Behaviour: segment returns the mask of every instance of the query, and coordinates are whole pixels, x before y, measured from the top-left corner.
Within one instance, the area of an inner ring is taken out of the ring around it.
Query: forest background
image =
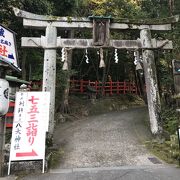
[[[16,18],[12,10],[12,7],[16,7],[33,13],[45,15],[64,16],[87,17],[93,15],[111,16],[113,18],[145,19],[160,18],[168,17],[180,13],[180,4],[179,0],[1,0],[0,7],[0,23],[5,26],[11,29],[17,33],[17,38],[19,61],[20,66],[22,70],[22,78],[26,80],[42,79],[43,63],[43,50],[39,49],[26,49],[21,48],[21,37],[39,37],[45,34],[44,31],[25,29],[22,23],[22,19]],[[171,32],[162,32],[164,33],[154,32],[152,38],[173,40],[174,49],[172,52],[156,51],[155,53],[158,76],[160,84],[160,88],[171,89],[173,82],[171,64],[172,59],[180,59],[180,23],[178,23]],[[98,68],[99,64],[99,58],[96,50],[88,50],[89,64],[86,64],[85,59],[85,50],[74,50],[72,58],[72,72],[69,72],[73,78],[79,79],[98,80],[102,80],[103,70]],[[126,72],[134,72],[135,67],[133,63],[133,52],[122,51],[118,50],[119,63],[115,63],[114,58],[114,52],[111,48],[106,54],[105,62],[107,65],[106,77],[109,73],[113,81],[118,81],[129,80],[132,75]],[[117,33],[112,33],[111,36],[115,39],[129,39],[133,40],[139,38],[139,33],[129,30],[129,31]],[[60,61],[61,57],[61,53],[60,49],[57,53],[58,60],[57,63],[57,77],[64,77],[63,73],[61,69],[62,65]],[[74,36],[78,38],[89,38],[92,32],[87,31],[83,32],[77,30]],[[70,33],[68,30],[58,31],[58,36],[64,37],[68,37]],[[63,82],[61,86],[65,84],[62,79],[58,79]]]
[[[0,5],[0,23],[16,32],[17,44],[18,48],[19,63],[22,73],[18,74],[12,73],[13,76],[18,76],[23,79],[28,81],[37,80],[42,80],[43,72],[43,49],[23,48],[21,46],[21,37],[40,37],[41,35],[45,35],[45,31],[32,29],[25,29],[21,18],[17,18],[14,14],[12,7],[15,7],[32,13],[44,15],[62,16],[87,17],[94,15],[97,16],[110,16],[113,18],[144,19],[149,19],[153,22],[153,19],[169,17],[180,13],[180,0],[1,0]],[[68,102],[68,97],[69,79],[80,79],[105,82],[109,80],[108,77],[110,77],[112,81],[136,81],[136,72],[134,62],[134,51],[117,50],[118,59],[118,63],[115,63],[114,54],[114,49],[106,49],[104,52],[104,59],[106,66],[105,68],[99,68],[99,63],[100,59],[97,50],[88,49],[88,57],[89,63],[86,63],[86,50],[75,49],[69,53],[68,63],[69,65],[68,71],[62,71],[62,65],[63,67],[61,49],[57,49],[57,67],[56,94],[62,103],[56,106],[58,110],[60,105],[61,111],[67,112],[69,111]],[[172,59],[180,59],[180,22],[174,25],[173,30],[168,32],[152,32],[152,37],[158,39],[168,39],[173,41],[174,50],[170,51],[164,51],[159,49],[154,52],[158,78],[160,94],[167,93],[171,95],[174,94],[172,70]],[[127,30],[125,31],[111,32],[111,38],[121,40],[125,39],[136,40],[140,35],[139,31]],[[72,32],[75,38],[92,38],[92,32],[88,30],[83,31],[77,30]],[[72,36],[72,33],[69,29],[58,31],[58,36],[65,38]]]

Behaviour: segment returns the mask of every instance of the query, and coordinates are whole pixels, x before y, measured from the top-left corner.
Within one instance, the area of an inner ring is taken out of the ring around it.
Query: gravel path
[[[61,147],[63,147],[64,152],[63,157],[59,165],[59,169],[71,168],[90,167],[107,167],[133,165],[154,165],[148,158],[153,156],[148,152],[143,144],[150,136],[150,131],[146,121],[148,118],[147,108],[131,108],[133,109],[126,110],[119,112],[113,112],[96,116],[92,116],[86,119],[78,121],[61,123],[56,129],[54,137],[55,142]]]

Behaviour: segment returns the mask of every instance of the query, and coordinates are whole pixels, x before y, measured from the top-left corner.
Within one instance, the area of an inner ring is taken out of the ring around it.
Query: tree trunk
[[[21,63],[22,69],[22,77],[25,81],[27,77],[26,78],[27,74],[26,69],[26,61],[27,55],[27,51],[24,49],[22,52],[22,59]]]
[[[170,16],[173,16],[174,6],[174,0],[169,0],[169,6]]]
[[[72,52],[73,52],[72,50],[68,50],[67,53],[68,59],[67,57],[68,70],[69,72],[67,72],[66,86],[63,93],[61,107],[60,106],[60,110],[62,113],[66,113],[66,114],[70,112],[69,103],[69,97],[70,81],[70,75],[71,77],[70,73],[68,73],[71,71],[72,61]],[[73,38],[74,36],[74,31],[70,31],[70,33],[69,38]]]

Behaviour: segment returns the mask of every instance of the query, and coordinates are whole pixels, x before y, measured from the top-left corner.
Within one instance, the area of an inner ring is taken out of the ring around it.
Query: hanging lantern
[[[114,55],[115,63],[118,63],[119,60],[118,57],[117,49],[115,49]]]
[[[103,49],[101,47],[100,50],[100,61],[99,68],[104,68],[105,66],[104,57],[103,53]]]
[[[85,52],[85,57],[86,59],[85,60],[88,65],[89,61],[87,48]]]

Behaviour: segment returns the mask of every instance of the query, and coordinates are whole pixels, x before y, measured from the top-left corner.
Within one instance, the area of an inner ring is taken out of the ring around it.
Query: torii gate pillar
[[[48,131],[50,136],[53,135],[54,127],[54,119],[55,93],[56,75],[56,48],[55,48],[57,45],[57,28],[53,26],[47,26],[46,29],[46,34],[45,38],[47,47],[44,51],[44,59],[43,78],[43,91],[49,91],[50,93],[50,100],[49,123],[49,129]]]
[[[154,57],[154,53],[152,49],[151,35],[151,31],[148,29],[142,29],[140,33],[141,42],[144,48],[143,53],[143,62],[145,78],[146,89],[148,104],[149,114],[150,120],[151,132],[155,135],[161,134],[162,132],[162,127],[160,115],[161,108],[160,101],[160,97],[158,87],[157,77],[155,61]]]

